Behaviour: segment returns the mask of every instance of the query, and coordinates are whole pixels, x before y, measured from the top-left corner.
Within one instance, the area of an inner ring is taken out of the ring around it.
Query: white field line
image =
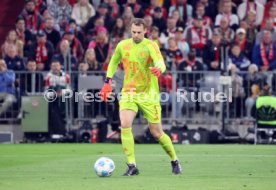
[[[5,154],[6,155],[0,155],[0,158],[5,158],[24,157],[42,157],[40,158],[47,157],[65,157],[69,158],[71,157],[90,156],[94,157],[95,156],[99,157],[101,156],[120,157],[125,157],[125,155],[121,154],[110,154],[108,153],[106,154],[102,153],[104,154],[90,155],[84,155],[70,154],[58,155],[54,154],[40,155],[29,155],[13,154],[9,155]],[[276,153],[275,155],[271,154],[225,154],[227,155],[221,154],[176,154],[180,157],[223,157],[275,157],[276,159]],[[141,157],[166,157],[168,156],[164,153],[165,154],[142,154],[136,153],[136,155],[134,156]]]

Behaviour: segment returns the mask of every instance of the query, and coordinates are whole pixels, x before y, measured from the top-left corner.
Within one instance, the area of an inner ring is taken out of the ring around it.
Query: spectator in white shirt
[[[230,1],[225,1],[224,3],[223,1],[222,9],[222,13],[218,14],[216,17],[215,22],[215,26],[219,26],[220,24],[220,20],[221,22],[222,17],[224,17],[228,19],[229,26],[235,29],[239,24],[239,20],[237,15],[236,14],[232,14],[232,2]]]
[[[95,10],[93,6],[87,1],[89,0],[79,0],[79,2],[74,5],[72,12],[72,18],[75,19],[77,24],[82,27],[85,26],[89,19],[91,17],[95,15]]]
[[[237,12],[240,19],[241,20],[243,20],[245,18],[249,11],[254,10],[256,13],[256,24],[259,25],[260,25],[263,19],[264,13],[264,6],[261,4],[257,2],[254,2],[254,0],[247,0],[238,6],[238,10]]]

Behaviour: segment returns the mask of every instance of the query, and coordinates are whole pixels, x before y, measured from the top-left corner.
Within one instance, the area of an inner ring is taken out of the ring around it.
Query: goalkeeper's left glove
[[[151,73],[157,77],[160,77],[161,73],[161,72],[160,68],[156,67],[150,67]]]
[[[107,102],[108,95],[112,92],[112,88],[111,84],[112,82],[111,78],[107,78],[105,81],[104,85],[101,90],[100,93],[100,95],[105,102]]]

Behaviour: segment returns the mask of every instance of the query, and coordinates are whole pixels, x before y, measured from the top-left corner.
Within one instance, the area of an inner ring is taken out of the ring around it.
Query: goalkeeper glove
[[[160,68],[156,67],[150,67],[151,73],[157,77],[160,77],[161,73],[161,72]]]
[[[100,92],[100,96],[101,96],[104,102],[107,102],[108,95],[112,92],[112,88],[111,83],[112,82],[111,78],[107,78],[105,81],[104,85],[101,90]]]

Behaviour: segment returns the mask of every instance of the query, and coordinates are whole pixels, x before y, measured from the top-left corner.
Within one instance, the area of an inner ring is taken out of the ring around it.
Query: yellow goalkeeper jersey
[[[166,67],[158,45],[154,42],[146,38],[145,38],[139,43],[135,43],[132,38],[121,41],[119,44],[118,44],[108,66],[107,77],[112,78],[116,70],[119,63],[122,62],[125,73],[124,76],[124,83],[123,87],[122,92],[134,92],[138,93],[145,92],[145,93],[152,92],[159,93],[158,78],[150,73],[150,67],[155,67],[155,66],[159,67],[162,73],[166,70]]]

